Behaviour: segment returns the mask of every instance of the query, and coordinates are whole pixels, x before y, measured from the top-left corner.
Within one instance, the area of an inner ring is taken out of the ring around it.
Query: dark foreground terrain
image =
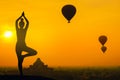
[[[95,68],[91,67],[93,68],[53,68],[53,70],[51,71],[42,70],[40,69],[41,70],[35,69],[25,69],[24,72],[25,76],[21,78],[19,75],[18,70],[16,69],[6,69],[4,68],[0,69],[0,80],[120,80],[120,67],[116,67],[102,68]]]
[[[39,76],[25,76],[21,77],[18,75],[1,75],[0,78],[0,80],[55,80],[50,78]]]

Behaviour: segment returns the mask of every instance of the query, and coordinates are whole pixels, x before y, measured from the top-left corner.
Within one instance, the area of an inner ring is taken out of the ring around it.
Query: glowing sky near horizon
[[[0,3],[1,7],[0,8],[1,12],[0,13],[0,45],[1,43],[0,50],[1,53],[0,58],[0,66],[17,66],[17,57],[15,51],[16,38],[15,27],[15,20],[20,16],[23,11],[25,12],[25,15],[28,19],[30,23],[28,31],[26,36],[26,40],[27,46],[28,46],[36,50],[37,50],[38,54],[35,56],[26,58],[24,61],[23,66],[28,66],[32,64],[39,57],[46,64],[50,66],[119,66],[120,64],[120,36],[119,38],[120,32],[120,1],[118,0],[51,0],[53,1],[47,0],[31,0],[27,1],[19,0],[2,0]],[[67,4],[71,4],[75,6],[77,10],[76,14],[71,21],[71,23],[67,23],[67,21],[64,17],[61,12],[62,7]],[[107,48],[107,50],[104,55],[101,50],[102,45],[99,43],[98,38],[101,35],[105,35],[109,38],[105,45]],[[12,31],[12,37],[6,40],[3,36],[4,32],[7,31]]]

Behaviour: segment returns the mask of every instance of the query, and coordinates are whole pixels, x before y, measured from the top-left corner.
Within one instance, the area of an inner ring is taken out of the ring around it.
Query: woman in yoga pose
[[[24,11],[21,16],[16,20],[16,29],[17,39],[16,48],[16,52],[18,60],[18,68],[21,76],[23,76],[22,65],[23,61],[25,57],[32,56],[37,54],[37,51],[27,46],[25,42],[26,33],[29,25],[29,21],[27,19],[24,14]],[[27,52],[27,54],[23,55],[22,54],[23,51]],[[26,26],[24,21],[24,19],[26,22]]]

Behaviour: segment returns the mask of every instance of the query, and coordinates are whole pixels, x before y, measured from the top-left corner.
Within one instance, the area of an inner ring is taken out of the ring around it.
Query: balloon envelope
[[[107,37],[103,35],[99,37],[99,41],[103,46],[106,42],[107,40]]]
[[[71,19],[72,19],[76,12],[76,8],[72,5],[65,5],[62,9],[62,13],[64,17],[68,20],[68,22],[69,24]]]
[[[102,45],[101,49],[103,53],[107,50],[107,47],[103,46]]]

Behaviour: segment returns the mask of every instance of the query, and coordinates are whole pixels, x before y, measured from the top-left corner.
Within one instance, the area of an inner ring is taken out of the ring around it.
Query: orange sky
[[[51,0],[53,1],[47,0],[31,0],[27,1],[19,0],[3,0],[1,1],[0,2],[0,8],[1,12],[0,13],[0,45],[1,43],[0,50],[1,53],[0,58],[0,66],[17,66],[17,57],[15,51],[16,38],[15,29],[15,20],[21,15],[22,11],[24,11],[26,16],[29,20],[30,23],[29,28],[27,34],[26,41],[27,45],[37,50],[38,54],[35,56],[26,58],[23,64],[24,66],[28,66],[32,64],[38,57],[44,62],[50,66],[119,66],[120,64],[120,36],[119,38],[120,30],[120,1],[118,0]],[[68,24],[66,19],[63,16],[61,12],[61,8],[67,4],[71,4],[75,6],[77,10],[76,14],[71,21],[72,22]],[[108,42],[104,45],[108,48],[105,54],[103,54],[101,50],[100,51],[101,45],[98,41],[98,37],[101,35],[106,35],[108,38]],[[13,31],[13,37],[10,39],[6,39],[3,37],[3,33],[7,30],[9,30]]]

